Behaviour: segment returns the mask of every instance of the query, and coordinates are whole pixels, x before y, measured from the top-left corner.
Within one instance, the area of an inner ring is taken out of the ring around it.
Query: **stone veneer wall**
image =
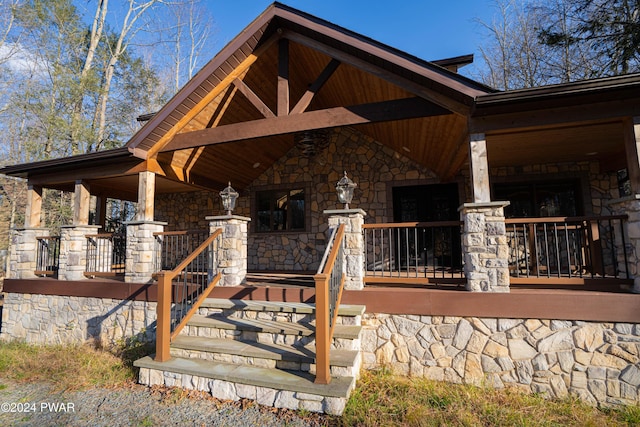
[[[241,190],[234,214],[251,218],[253,213],[251,209],[252,194],[263,189],[304,187],[307,192],[307,231],[303,232],[254,233],[255,220],[249,224],[248,253],[249,270],[316,270],[325,249],[328,219],[321,213],[325,210],[341,208],[337,201],[335,186],[345,170],[358,185],[351,207],[364,210],[367,214],[366,223],[390,222],[387,190],[390,183],[408,181],[425,184],[438,183],[437,177],[426,168],[351,128],[341,128],[331,134],[329,146],[313,158],[302,157],[298,149],[294,147],[259,177],[245,190]],[[156,196],[156,220],[169,223],[166,230],[207,229],[205,216],[223,214],[218,194],[213,192],[195,192]]]
[[[388,366],[400,374],[427,378],[455,383],[483,384],[496,388],[513,386],[552,397],[563,397],[573,395],[593,404],[637,404],[640,400],[640,324],[527,319],[500,319],[374,314],[363,315],[362,345],[365,369],[381,366]]]
[[[155,339],[156,302],[134,301],[105,298],[6,293],[2,313],[2,326],[0,337],[5,340],[20,340],[35,344],[81,344],[87,341],[95,341],[104,346],[117,345],[128,339],[151,341]]]

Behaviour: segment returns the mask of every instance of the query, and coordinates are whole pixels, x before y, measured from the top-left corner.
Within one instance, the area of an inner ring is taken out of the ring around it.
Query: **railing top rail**
[[[202,230],[184,230],[176,231],[158,232],[154,232],[153,235],[156,236],[167,236],[180,235],[184,235],[202,233],[206,233],[209,231],[204,229]]]
[[[36,240],[43,240],[58,239],[61,237],[59,236],[38,236],[37,235]]]
[[[201,244],[175,268],[168,272],[161,272],[158,274],[164,274],[171,280],[176,276],[183,270],[202,252],[208,247],[210,243],[214,241],[216,238],[222,234],[222,229],[218,229],[212,234]]]
[[[559,222],[568,223],[585,222],[603,220],[623,220],[628,219],[628,215],[624,214],[620,215],[596,216],[561,217],[554,217],[520,218],[511,218],[505,219],[505,224],[517,224],[540,223],[557,223]]]
[[[339,243],[341,242],[344,236],[345,224],[340,224],[337,230],[335,237],[334,243],[331,250],[324,268],[320,274],[330,274],[336,261],[338,254]]]
[[[121,233],[98,233],[96,234],[86,234],[85,237],[88,238],[103,238],[120,237],[125,235]]]
[[[418,227],[431,228],[440,227],[459,226],[463,225],[463,221],[432,221],[430,222],[411,222],[391,223],[369,224],[363,224],[363,229],[370,229],[393,228],[409,228]]]

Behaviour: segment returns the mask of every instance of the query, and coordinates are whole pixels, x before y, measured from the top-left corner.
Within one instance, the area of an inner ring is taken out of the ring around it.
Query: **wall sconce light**
[[[230,181],[228,186],[223,190],[219,193],[222,200],[223,209],[227,212],[227,215],[232,215],[232,212],[235,207],[236,203],[239,193],[234,190],[231,186]]]
[[[339,202],[344,204],[344,209],[349,209],[349,203],[351,203],[353,197],[354,189],[358,185],[348,178],[346,170],[343,177],[337,182],[336,186],[336,190]]]

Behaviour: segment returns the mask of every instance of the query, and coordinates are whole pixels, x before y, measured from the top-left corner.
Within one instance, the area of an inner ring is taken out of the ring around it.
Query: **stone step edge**
[[[207,327],[228,330],[236,330],[263,333],[304,336],[310,336],[315,334],[315,328],[297,323],[283,322],[274,321],[259,319],[252,319],[230,318],[220,316],[212,317],[208,317],[200,315],[194,315],[187,324],[188,326]],[[354,325],[345,325],[337,324],[334,328],[334,338],[355,339],[359,338],[362,327]]]
[[[315,364],[315,353],[312,355],[305,355],[301,349],[290,346],[286,346],[275,344],[260,343],[219,338],[197,337],[179,335],[171,344],[171,348],[215,353],[281,361],[303,363]],[[353,367],[359,354],[357,350],[332,349],[330,352],[330,365],[340,367]],[[305,348],[302,350],[314,352],[314,349]]]
[[[134,361],[135,367],[162,371],[172,373],[183,374],[253,386],[271,388],[277,390],[311,394],[325,397],[348,398],[350,393],[355,386],[355,377],[332,377],[330,384],[318,384],[314,383],[315,376],[300,371],[292,372],[277,369],[273,369],[211,361],[173,357],[167,362],[156,362],[150,355]]]
[[[315,304],[304,303],[261,301],[214,298],[208,298],[202,303],[201,308],[232,309],[234,310],[287,313],[312,314],[315,312]],[[347,317],[354,317],[363,315],[366,309],[365,305],[360,305],[340,304],[337,315]]]

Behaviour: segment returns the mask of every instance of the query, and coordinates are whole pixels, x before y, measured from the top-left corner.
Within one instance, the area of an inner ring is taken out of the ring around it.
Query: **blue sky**
[[[433,60],[474,53],[478,62],[478,46],[481,42],[481,27],[473,19],[478,18],[486,22],[490,21],[495,11],[490,0],[420,0],[416,1],[344,0],[285,0],[280,2],[291,6],[424,59]],[[217,30],[216,43],[219,49],[234,37],[257,16],[273,2],[266,0],[205,0],[215,20]]]

